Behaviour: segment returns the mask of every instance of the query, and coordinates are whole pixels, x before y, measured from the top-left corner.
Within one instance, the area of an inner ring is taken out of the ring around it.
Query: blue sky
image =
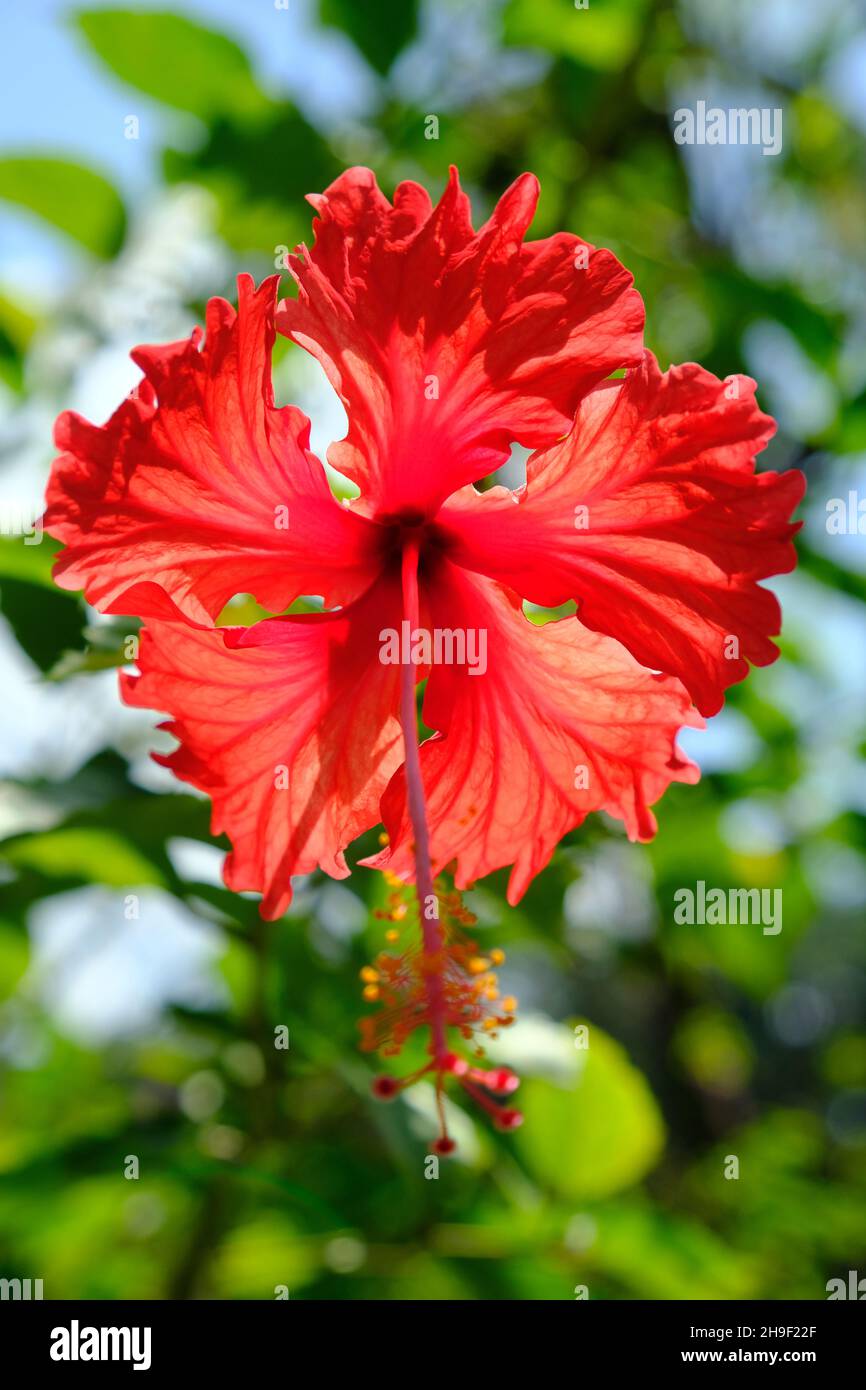
[[[119,127],[134,94],[107,71],[78,34],[72,17],[77,7],[64,0],[32,0],[22,5],[6,0],[3,6],[2,97],[0,104],[0,147],[43,146],[101,165],[126,190],[132,192],[147,183],[155,149],[175,118],[135,92],[134,105],[145,116],[135,161]],[[369,75],[346,39],[312,24],[310,0],[291,0],[290,10],[276,10],[272,0],[175,0],[169,5],[122,2],[118,7],[143,11],[170,8],[232,37],[248,52],[263,85],[272,92],[287,92],[313,116],[329,119],[363,109],[371,91]],[[112,8],[93,3],[80,8]]]
[[[64,0],[30,0],[24,4],[3,0],[0,66],[0,153],[43,152],[77,160],[107,175],[130,202],[142,199],[155,181],[159,151],[168,139],[183,140],[189,120],[149,101],[114,78],[88,48],[71,18],[76,7]],[[313,120],[330,122],[361,113],[372,96],[371,76],[346,39],[312,24],[312,0],[291,0],[289,10],[277,10],[272,0],[173,0],[172,6],[119,0],[125,8],[142,10],[170,8],[234,38],[248,52],[264,89],[290,95]],[[59,287],[71,272],[77,255],[63,240],[28,215],[0,203],[0,273],[5,281],[34,294]],[[133,112],[141,118],[138,142],[123,138],[123,118]]]

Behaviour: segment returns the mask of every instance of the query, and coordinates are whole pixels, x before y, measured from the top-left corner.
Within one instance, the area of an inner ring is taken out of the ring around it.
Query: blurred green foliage
[[[362,868],[344,885],[311,879],[283,921],[261,924],[253,902],[228,892],[178,848],[214,845],[203,800],[141,781],[139,750],[109,739],[67,776],[50,764],[4,782],[0,946],[0,1277],[43,1277],[48,1297],[269,1298],[282,1285],[296,1298],[570,1298],[584,1284],[592,1298],[825,1298],[825,1282],[866,1261],[866,947],[861,928],[866,870],[864,802],[838,788],[864,765],[863,703],[851,720],[845,644],[862,640],[866,568],[831,552],[807,526],[799,582],[785,590],[784,664],[732,691],[726,727],[738,753],[708,770],[698,788],[672,787],[660,809],[660,834],[649,847],[626,846],[616,828],[596,818],[569,838],[517,908],[506,907],[501,873],[471,894],[482,940],[504,944],[525,1020],[498,1046],[523,1072],[524,1129],[504,1137],[465,1112],[451,1114],[461,1156],[425,1179],[433,1100],[420,1088],[388,1108],[370,1100],[371,1064],[357,1052],[358,970],[381,946],[381,883]],[[544,188],[534,234],[567,228],[614,250],[633,271],[648,306],[647,340],[664,363],[696,357],[720,375],[749,368],[754,331],[775,328],[823,387],[825,410],[798,429],[781,384],[761,397],[782,421],[768,464],[805,466],[821,500],[815,464],[828,459],[854,477],[866,436],[866,374],[852,370],[850,346],[865,329],[843,290],[864,272],[864,140],[821,78],[828,55],[851,37],[841,21],[781,71],[756,41],[743,50],[746,10],[713,26],[704,6],[616,0],[578,11],[566,0],[445,6],[451,35],[470,34],[450,51],[417,4],[320,2],[321,32],[341,31],[376,93],[365,116],[320,130],[288,94],[265,91],[242,45],[181,13],[92,8],[69,18],[97,61],[120,82],[186,120],[163,152],[163,189],[203,189],[228,271],[210,290],[230,294],[234,271],[270,272],[278,246],[310,236],[305,193],[321,190],[349,162],[371,161],[385,190],[413,175],[437,192],[455,161],[482,219],[513,176],[531,167]],[[816,219],[830,259],[823,277],[805,249],[775,269],[751,265],[739,226],[708,214],[669,127],[674,94],[687,82],[757,91],[759,104],[785,105],[785,153],[767,166],[762,206]],[[21,411],[36,397],[60,408],[70,376],[45,388],[38,351],[124,263],[144,220],[99,172],[40,153],[0,156],[0,197],[42,218],[89,253],[78,301],[39,318],[7,282],[0,286],[0,375]],[[56,1002],[87,956],[127,930],[130,900],[141,904],[141,930],[170,903],[212,949],[210,999],[163,998],[154,1018],[102,1040],[69,1028]],[[0,608],[37,680],[68,690],[123,662],[130,623],[98,624],[81,601],[50,586],[51,541],[31,548],[5,535],[0,542]],[[714,885],[782,888],[784,931],[675,925],[672,894],[699,878]],[[36,951],[43,910],[92,893],[90,933],[55,952]],[[279,345],[280,387],[306,383],[296,350]],[[190,323],[201,314],[201,289],[180,286]],[[845,603],[828,654],[815,637]],[[273,1046],[278,1028],[289,1028],[289,1050]],[[372,834],[351,855],[353,864],[376,844]],[[89,323],[94,353],[106,330]]]
[[[125,212],[121,198],[109,182],[94,171],[67,161],[33,155],[28,157],[12,157],[0,159],[0,198],[23,206],[77,240],[89,251],[99,256],[111,256],[117,252],[122,242],[125,228]]]

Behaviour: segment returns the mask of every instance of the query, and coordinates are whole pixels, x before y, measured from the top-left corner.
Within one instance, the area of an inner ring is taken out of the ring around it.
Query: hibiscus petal
[[[283,302],[276,325],[319,359],[346,407],[350,421],[347,437],[329,450],[329,462],[358,483],[369,511],[426,515],[456,489],[499,468],[513,439],[532,448],[552,442],[570,428],[578,400],[613,370],[639,360],[645,310],[629,274],[609,251],[597,250],[570,233],[523,244],[538,199],[538,180],[526,173],[505,193],[488,222],[476,234],[454,168],[440,203],[432,210],[426,192],[414,183],[402,183],[389,204],[369,169],[349,169],[324,194],[310,198],[317,211],[314,246],[291,259],[300,298]]]
[[[630,839],[647,840],[656,832],[656,821],[649,808],[672,781],[696,782],[699,769],[681,757],[674,740],[680,726],[703,724],[678,681],[643,670],[619,643],[584,629],[575,617],[536,627],[522,614],[517,597],[490,580],[442,562],[430,580],[429,599],[432,621],[441,628],[486,631],[486,671],[473,674],[469,665],[434,665],[424,702],[424,722],[438,732],[421,746],[421,763],[435,873],[456,859],[455,880],[459,888],[504,865],[513,864],[507,899],[514,904],[548,861],[559,840],[591,812],[602,810],[623,821]],[[412,833],[406,810],[404,773],[397,772],[382,801],[383,818],[391,840],[391,850],[371,861],[404,877],[413,876]]]
[[[94,426],[70,411],[58,417],[55,436],[59,450],[48,486],[45,528],[68,547],[58,558],[54,578],[63,589],[84,589],[89,601],[106,612],[160,614],[159,585],[193,621],[214,618],[234,593],[252,593],[264,606],[279,612],[300,594],[321,594],[334,604],[362,593],[375,576],[381,529],[340,506],[331,494],[322,464],[309,452],[309,422],[297,408],[274,408],[270,366],[278,275],[256,289],[250,276],[240,276],[238,313],[222,298],[209,301],[204,346],[198,329],[188,340],[160,347],[140,347],[131,355],[146,375],[135,396],[127,399],[104,427]]]
[[[268,619],[249,628],[210,628],[181,620],[149,623],[142,633],[138,677],[123,673],[120,686],[126,703],[169,712],[173,720],[163,725],[179,739],[178,749],[155,760],[212,797],[212,831],[229,835],[233,848],[224,869],[226,885],[235,891],[252,890],[263,893],[262,916],[277,919],[291,900],[291,876],[319,868],[339,879],[349,873],[342,851],[355,837],[380,821],[379,797],[404,755],[399,720],[399,667],[379,662],[381,623],[400,624],[400,583],[384,577],[355,603],[340,611]]]
[[[791,538],[800,527],[787,521],[805,490],[800,471],[754,473],[754,458],[775,431],[774,421],[759,410],[754,397],[755,383],[743,375],[722,381],[692,363],[662,373],[650,352],[642,365],[622,382],[602,385],[583,401],[569,437],[529,460],[527,487],[515,494],[498,487],[481,496],[468,487],[442,509],[437,525],[455,560],[500,580],[533,602],[553,606],[576,598],[582,623],[621,640],[643,665],[678,676],[706,716],[719,711],[727,686],[746,677],[749,662],[766,666],[779,655],[770,637],[781,630],[778,600],[756,581],[794,568],[797,558]]]

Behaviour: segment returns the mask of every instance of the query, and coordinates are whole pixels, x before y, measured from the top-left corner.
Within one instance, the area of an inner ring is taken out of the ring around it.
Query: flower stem
[[[431,1025],[431,1053],[437,1066],[448,1053],[445,1025],[445,1004],[442,979],[443,935],[438,916],[438,904],[434,891],[425,798],[420,765],[416,709],[416,667],[409,659],[402,665],[400,713],[405,750],[405,770],[408,810],[414,837],[415,876],[426,968],[425,975]],[[418,540],[410,537],[405,540],[402,553],[402,588],[403,616],[409,622],[410,639],[419,626],[418,565]]]

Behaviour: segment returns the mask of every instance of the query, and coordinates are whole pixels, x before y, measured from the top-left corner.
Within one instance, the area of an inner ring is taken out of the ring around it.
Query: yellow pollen
[[[518,1003],[517,999],[513,996],[505,996],[501,1002],[502,1009],[507,1013],[512,1013],[517,1009]]]
[[[471,957],[467,963],[467,968],[470,974],[476,975],[480,975],[486,972],[489,968],[490,962],[486,958],[480,957]]]
[[[375,984],[367,984],[362,992],[364,999],[370,1002],[378,1000],[380,991],[378,986]]]
[[[501,966],[505,961],[505,953],[499,948],[495,948],[490,951],[490,960],[492,965],[497,966]]]
[[[367,983],[376,983],[379,978],[378,972],[372,967],[368,965],[362,968],[359,973],[361,980]]]

